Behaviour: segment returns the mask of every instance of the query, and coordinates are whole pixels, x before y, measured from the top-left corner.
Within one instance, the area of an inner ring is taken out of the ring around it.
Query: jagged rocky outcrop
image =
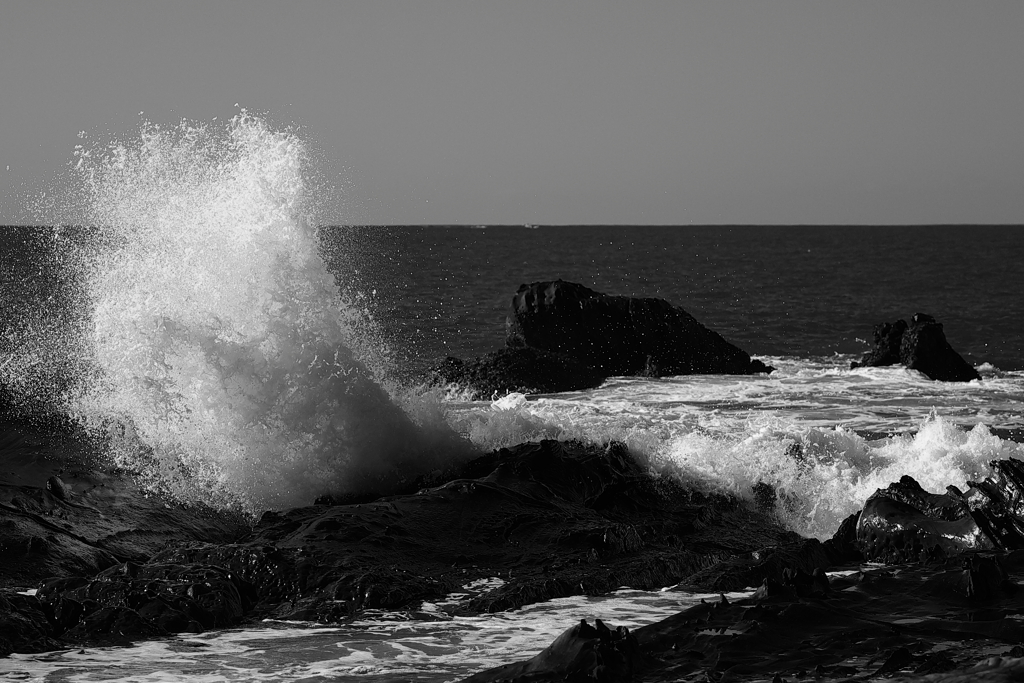
[[[773,517],[730,497],[699,493],[651,475],[620,443],[603,446],[545,440],[489,453],[434,481],[421,480],[417,492],[352,504],[324,504],[265,514],[245,536],[230,537],[229,529],[193,522],[191,534],[169,535],[186,520],[159,517],[158,511],[179,516],[188,512],[152,495],[152,509],[141,507],[139,529],[123,528],[124,517],[104,522],[105,504],[125,503],[125,495],[114,496],[112,479],[87,492],[77,478],[64,478],[65,494],[46,491],[45,485],[5,487],[26,502],[0,508],[0,539],[25,562],[2,577],[9,587],[39,587],[38,594],[0,600],[0,651],[34,651],[65,644],[112,642],[227,626],[268,617],[332,622],[372,607],[416,613],[423,601],[439,601],[474,581],[488,580],[490,586],[446,607],[453,613],[489,613],[568,595],[606,593],[624,585],[650,589],[684,581],[713,590],[730,590],[771,577],[777,581],[793,562],[809,571],[830,562],[817,541],[809,541],[783,529]],[[31,575],[30,562],[37,562],[39,574]]]
[[[981,378],[978,372],[951,347],[945,337],[942,325],[929,315],[917,312],[909,325],[903,320],[876,325],[873,331],[875,348],[864,355],[860,362],[852,362],[851,368],[866,366],[873,367],[901,364],[911,369],[918,370],[933,380],[950,381],[969,381]]]
[[[576,283],[559,280],[521,285],[512,299],[506,322],[506,348],[469,362],[450,357],[429,371],[430,380],[436,383],[455,383],[473,388],[480,396],[512,392],[541,393],[576,390],[596,386],[608,376],[643,376],[654,377],[694,374],[751,374],[772,372],[770,368],[701,324],[686,311],[662,299],[605,295]]]
[[[969,491],[963,492],[951,485],[943,494],[927,493],[911,476],[903,476],[900,481],[877,491],[866,502],[857,523],[856,543],[866,559],[890,562],[909,562],[954,556],[971,551],[996,550],[1024,550],[1024,464],[1016,459],[991,461],[992,476],[978,482],[969,482]]]

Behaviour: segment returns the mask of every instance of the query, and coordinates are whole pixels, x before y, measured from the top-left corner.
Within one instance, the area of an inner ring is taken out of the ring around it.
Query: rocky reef
[[[3,546],[0,580],[5,588],[0,603],[0,653],[39,651],[76,644],[112,642],[230,626],[268,617],[332,622],[370,607],[415,612],[424,600],[437,601],[476,580],[500,579],[501,585],[450,608],[468,614],[503,610],[562,596],[605,593],[624,585],[651,589],[683,581],[712,590],[737,588],[768,577],[778,581],[788,566],[811,570],[830,564],[827,547],[783,529],[773,517],[730,497],[703,494],[653,476],[620,443],[601,446],[547,440],[492,452],[435,481],[419,480],[403,494],[337,505],[328,498],[308,507],[264,514],[255,525],[202,508],[187,508],[138,489],[124,473],[65,467],[59,473],[25,436],[6,450],[8,461],[21,453],[22,466],[5,471],[0,487],[0,542]]]
[[[486,396],[511,392],[542,393],[574,390],[596,386],[608,376],[641,376],[654,377],[695,374],[748,374],[770,373],[773,369],[722,338],[719,334],[705,327],[684,310],[662,299],[606,295],[572,282],[557,280],[521,285],[512,298],[506,321],[506,348],[470,361],[448,358],[430,371],[431,382],[458,383]]]
[[[526,347],[500,349],[476,359],[466,361],[450,356],[432,369],[433,380],[437,382],[468,387],[481,397],[501,396],[511,392],[534,394],[581,390],[599,386],[606,377],[600,371],[569,356]]]
[[[745,585],[759,587],[743,600],[706,602],[636,631],[585,622],[572,627],[534,658],[475,674],[467,682],[580,680],[653,682],[687,680],[871,680],[881,677],[899,680],[956,681],[1024,681],[1024,534],[1024,464],[1015,460],[992,461],[992,474],[963,493],[951,486],[943,494],[925,492],[910,476],[876,492],[823,546],[831,562],[851,568],[829,577],[820,566],[809,570],[786,557],[781,571]],[[864,560],[886,563],[864,566]]]
[[[563,596],[607,593],[621,586],[724,592],[757,588],[743,600],[706,602],[633,632],[600,622],[575,624],[537,657],[474,675],[472,681],[602,680],[609,681],[855,679],[899,676],[932,680],[1020,680],[1024,650],[1024,465],[1014,460],[993,461],[990,476],[961,490],[930,494],[908,477],[877,492],[825,542],[800,537],[779,525],[769,504],[696,491],[652,473],[622,445],[543,441],[485,453],[455,471],[419,479],[395,495],[363,500],[321,500],[310,506],[264,514],[257,522],[200,507],[185,507],[136,487],[128,475],[98,466],[72,436],[58,438],[7,428],[0,444],[6,465],[0,476],[0,654],[112,643],[241,625],[269,618],[335,623],[376,607],[419,618],[424,601],[440,605],[451,616],[501,611]],[[465,586],[484,583],[487,589],[466,592]]]
[[[909,325],[903,320],[875,325],[873,332],[874,348],[863,356],[860,362],[853,362],[850,367],[875,367],[901,364],[910,369],[918,370],[933,380],[962,382],[980,379],[980,374],[949,345],[945,337],[942,324],[929,315],[918,313],[913,316]]]

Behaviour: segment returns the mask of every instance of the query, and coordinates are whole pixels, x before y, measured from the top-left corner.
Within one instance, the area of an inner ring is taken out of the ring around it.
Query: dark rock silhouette
[[[618,683],[632,680],[634,675],[643,665],[643,657],[636,639],[625,626],[610,630],[599,618],[592,627],[584,620],[561,635],[548,647],[528,661],[508,665],[465,679],[469,683],[476,681],[532,681],[537,680],[580,681],[595,681],[601,683]]]
[[[490,398],[495,394],[504,395],[510,392],[531,393],[548,393],[580,390],[599,386],[605,377],[595,369],[567,356],[531,348],[504,348],[468,362],[451,356],[430,370],[432,382],[470,387],[482,398]]]
[[[597,387],[608,376],[642,376],[655,377],[692,374],[745,374],[768,373],[773,370],[696,321],[690,314],[662,299],[605,295],[575,283],[560,280],[522,285],[513,297],[506,321],[506,348],[467,362],[450,356],[427,372],[431,383],[455,383],[470,388],[483,397],[512,392],[549,393]]]
[[[873,332],[875,348],[864,355],[860,362],[852,362],[851,368],[866,366],[873,367],[902,364],[908,368],[920,371],[933,380],[950,381],[969,381],[981,378],[976,370],[959,355],[949,344],[944,335],[942,324],[937,322],[929,315],[916,313],[909,326],[904,320],[876,325]]]
[[[770,368],[702,325],[687,312],[662,299],[605,295],[575,283],[558,280],[521,285],[513,298],[506,324],[506,347],[530,347],[567,355],[599,370],[607,376],[620,375],[660,376],[694,374],[750,374],[770,372]]]
[[[949,557],[971,551],[994,550],[1011,551],[1024,549],[1024,463],[1011,459],[991,461],[992,475],[979,482],[969,482],[970,489],[965,493],[951,485],[943,495],[926,492],[912,477],[907,476],[872,495],[865,504],[857,524],[856,543],[866,559],[890,562],[907,562]]]

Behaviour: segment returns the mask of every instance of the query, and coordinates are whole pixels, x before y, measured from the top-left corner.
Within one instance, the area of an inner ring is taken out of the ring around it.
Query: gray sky
[[[0,0],[0,222],[17,219],[18,195],[66,166],[82,129],[99,138],[139,128],[141,110],[153,122],[230,117],[235,103],[303,128],[328,160],[348,200],[338,223],[1024,223],[1024,2],[912,0],[639,2],[506,0],[389,2],[215,1]]]

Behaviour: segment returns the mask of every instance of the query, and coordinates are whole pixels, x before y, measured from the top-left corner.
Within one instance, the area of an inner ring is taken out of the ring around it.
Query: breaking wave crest
[[[465,403],[450,416],[453,426],[484,450],[542,438],[621,441],[657,475],[672,478],[693,489],[730,494],[754,504],[764,504],[766,491],[780,521],[797,533],[822,539],[831,537],[845,517],[861,509],[868,496],[909,474],[927,490],[941,492],[950,484],[963,488],[990,474],[990,460],[1024,457],[1024,444],[1002,438],[983,423],[960,424],[921,405],[923,417],[899,433],[868,433],[833,422],[829,427],[799,411],[745,410],[725,402],[735,391],[732,378],[703,377],[630,382],[634,395],[664,391],[662,405],[618,404],[613,381],[594,391],[529,400],[521,394],[512,394],[481,408],[479,403]],[[684,410],[678,400],[705,393],[717,384],[722,410]],[[764,379],[765,387],[777,384],[772,391],[791,400],[794,389],[781,381]],[[807,388],[809,398],[819,387]]]
[[[218,126],[183,122],[172,130],[145,123],[136,139],[96,148],[80,145],[74,175],[95,234],[77,253],[83,267],[82,288],[90,310],[81,345],[90,367],[88,378],[66,396],[70,411],[104,443],[113,463],[137,473],[149,485],[180,498],[241,507],[250,512],[310,503],[319,494],[386,492],[404,478],[435,468],[469,448],[448,429],[439,413],[414,404],[404,411],[385,387],[388,354],[369,312],[343,294],[319,254],[307,146],[295,132],[273,130],[264,119],[244,113]]]

